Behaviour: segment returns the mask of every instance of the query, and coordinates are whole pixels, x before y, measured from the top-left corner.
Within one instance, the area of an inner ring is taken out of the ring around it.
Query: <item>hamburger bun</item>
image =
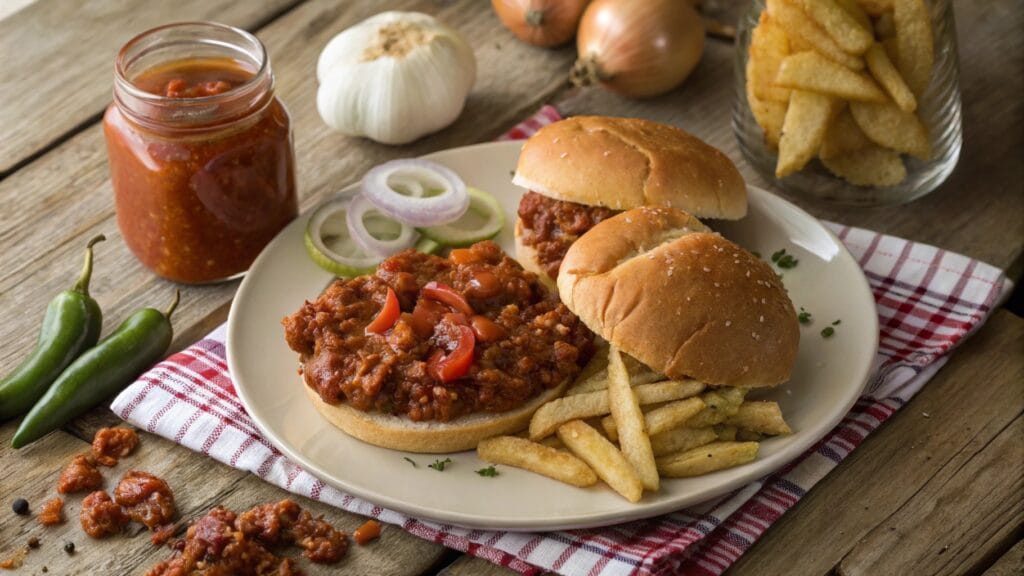
[[[640,119],[593,116],[577,116],[546,125],[524,143],[512,183],[555,199],[619,210],[626,210],[647,205],[679,208],[701,218],[738,219],[746,215],[747,195],[744,180],[734,165],[724,153],[677,127]]]
[[[475,449],[478,443],[485,438],[517,432],[526,428],[533,414],[541,405],[562,395],[569,383],[565,383],[547,390],[516,409],[500,413],[475,413],[444,422],[431,421],[417,422],[405,417],[377,412],[364,412],[344,404],[333,405],[324,402],[316,391],[304,383],[303,387],[315,407],[329,422],[349,435],[367,443],[386,448],[419,453],[448,453]]]
[[[671,378],[691,377],[711,385],[751,387],[773,386],[789,380],[800,340],[797,315],[782,283],[770,266],[740,247],[710,230],[690,214],[674,209],[644,207],[624,212],[596,225],[571,246],[562,263],[557,282],[561,299],[587,326],[626,353]]]

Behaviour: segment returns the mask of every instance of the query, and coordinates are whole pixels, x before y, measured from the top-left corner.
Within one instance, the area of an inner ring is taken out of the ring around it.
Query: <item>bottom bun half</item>
[[[499,413],[478,413],[457,418],[447,422],[415,422],[405,417],[375,412],[364,412],[344,404],[332,405],[323,401],[317,393],[303,382],[302,386],[315,407],[329,422],[349,435],[367,443],[386,448],[419,453],[446,453],[473,450],[481,440],[495,436],[514,433],[526,428],[533,414],[541,405],[562,395],[569,381],[547,390],[515,410]]]

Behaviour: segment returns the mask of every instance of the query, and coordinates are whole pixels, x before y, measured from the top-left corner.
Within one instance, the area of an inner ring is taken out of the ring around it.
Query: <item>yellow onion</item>
[[[543,47],[552,47],[567,43],[574,35],[584,9],[590,0],[492,0],[492,5],[501,22],[519,39],[530,44]]]
[[[648,97],[662,94],[681,84],[695,68],[702,55],[705,34],[702,21],[690,2],[683,0],[594,0],[583,14],[577,34],[578,58],[570,75],[572,82],[579,86],[598,84],[616,92],[633,97]]]

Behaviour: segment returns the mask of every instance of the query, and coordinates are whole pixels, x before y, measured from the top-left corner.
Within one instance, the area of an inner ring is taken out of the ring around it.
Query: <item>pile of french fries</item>
[[[908,176],[902,154],[926,160],[931,156],[929,131],[916,113],[920,99],[930,83],[934,59],[932,23],[925,0],[769,0],[752,34],[746,73],[746,95],[755,120],[764,131],[767,145],[778,152],[775,176],[782,178],[802,169],[816,156],[830,172],[856,186],[892,186],[900,183]]]
[[[542,405],[533,416],[526,436],[501,436],[481,441],[477,453],[484,461],[526,469],[575,486],[588,487],[601,480],[632,503],[640,500],[644,490],[658,491],[661,478],[692,477],[754,461],[762,437],[792,433],[775,402],[745,401],[746,390],[739,388],[709,388],[695,380],[669,380],[619,352],[613,345],[606,355],[598,354],[564,396]]]

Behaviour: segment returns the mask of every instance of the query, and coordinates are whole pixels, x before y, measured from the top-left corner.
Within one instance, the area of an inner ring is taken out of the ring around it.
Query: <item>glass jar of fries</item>
[[[952,0],[755,0],[736,28],[736,99],[733,112],[733,127],[746,160],[765,178],[775,181],[783,190],[809,199],[864,206],[904,203],[931,192],[947,179],[959,159],[962,137],[958,60]]]

